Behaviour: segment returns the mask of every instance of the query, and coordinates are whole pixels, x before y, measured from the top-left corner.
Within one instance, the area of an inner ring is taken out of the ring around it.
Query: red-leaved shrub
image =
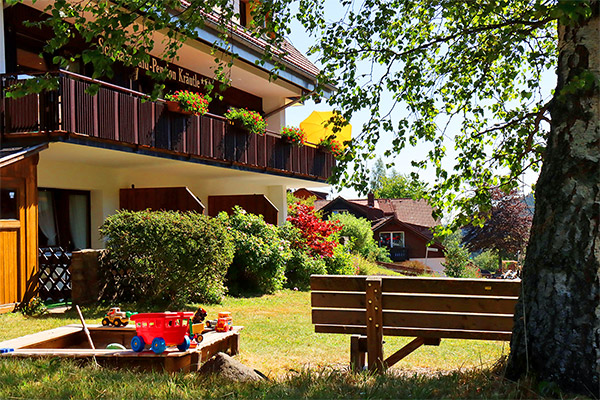
[[[300,231],[301,241],[292,244],[299,247],[307,246],[312,256],[333,257],[333,249],[338,245],[337,241],[331,236],[341,230],[341,226],[337,225],[337,221],[323,221],[315,215],[314,207],[298,203],[296,203],[290,207],[290,214],[287,219],[294,226]]]

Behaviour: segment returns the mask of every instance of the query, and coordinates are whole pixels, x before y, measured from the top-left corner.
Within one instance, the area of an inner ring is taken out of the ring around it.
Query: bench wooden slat
[[[404,310],[445,312],[497,314],[513,314],[517,299],[516,297],[475,296],[422,295],[406,294],[399,294],[389,295],[384,293],[383,300],[383,306],[384,310]]]
[[[383,293],[383,310],[390,310],[436,311],[445,312],[492,313],[505,314],[513,314],[518,297],[494,296],[475,296],[412,294],[395,294]],[[311,295],[311,307],[322,308],[366,309],[366,298],[364,293],[354,292],[333,292],[313,291]]]
[[[513,326],[513,315],[491,314],[465,314],[453,313],[431,312],[391,311],[383,310],[383,327],[392,327],[427,328],[450,329],[479,330],[490,331],[511,331]],[[366,315],[364,311],[358,310],[320,309],[316,308],[312,310],[312,324],[354,325],[366,326]]]
[[[384,293],[423,293],[454,294],[492,296],[513,296],[518,297],[520,292],[520,281],[450,278],[416,277],[382,277],[382,289]],[[364,293],[365,289],[366,276],[348,276],[315,275],[311,277],[311,291],[356,291]]]
[[[313,291],[311,294],[311,306],[319,308],[339,308],[366,309],[366,298],[365,293],[355,292],[331,292]]]
[[[476,340],[487,340],[510,341],[512,333],[509,331],[472,331],[444,329],[408,328],[398,328],[384,327],[383,332],[384,336],[401,336],[412,337],[435,338],[461,339]],[[362,326],[317,324],[315,327],[315,333],[361,334],[359,335],[366,335],[366,327]]]
[[[366,276],[345,276],[337,275],[339,276],[325,275],[311,275],[310,280],[311,291],[337,291],[360,292],[365,293],[366,287]]]

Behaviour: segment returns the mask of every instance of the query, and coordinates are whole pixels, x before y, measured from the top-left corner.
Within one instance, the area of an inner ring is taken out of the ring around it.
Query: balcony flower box
[[[186,115],[205,115],[208,111],[209,99],[207,95],[181,90],[183,91],[177,91],[172,94],[169,94],[165,96],[167,107],[169,111]]]
[[[298,146],[303,146],[306,142],[306,135],[305,131],[301,128],[295,127],[283,127],[281,130],[281,139],[293,145]]]
[[[334,157],[338,158],[342,155],[343,151],[342,145],[337,141],[336,141],[332,135],[328,137],[323,139],[316,145],[321,151],[328,152],[334,155]]]
[[[245,109],[233,108],[232,106],[223,116],[228,119],[232,125],[236,126],[245,130],[250,133],[261,135],[266,134],[266,123],[263,118],[258,112]]]

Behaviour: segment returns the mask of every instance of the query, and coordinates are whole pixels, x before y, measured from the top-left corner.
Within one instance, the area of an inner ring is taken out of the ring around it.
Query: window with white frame
[[[379,242],[380,246],[385,247],[405,247],[405,235],[403,231],[397,232],[381,232],[379,235]]]
[[[38,192],[38,213],[39,247],[60,246],[67,250],[74,250],[90,248],[90,192],[86,191],[40,188]]]

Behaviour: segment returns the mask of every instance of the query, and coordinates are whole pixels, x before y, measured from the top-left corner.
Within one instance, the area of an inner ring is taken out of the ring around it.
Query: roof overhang
[[[48,143],[43,143],[35,145],[31,146],[26,146],[12,147],[0,149],[0,169],[7,166],[39,153],[41,151],[48,148]]]

